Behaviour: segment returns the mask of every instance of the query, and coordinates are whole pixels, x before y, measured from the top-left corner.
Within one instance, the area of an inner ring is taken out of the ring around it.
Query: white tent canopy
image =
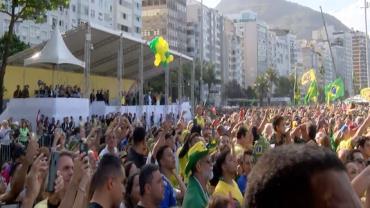
[[[33,56],[24,60],[24,65],[26,66],[38,64],[51,64],[56,65],[67,64],[79,66],[83,68],[85,67],[85,63],[76,58],[69,50],[65,44],[63,39],[59,31],[58,27],[56,27],[56,28],[53,32],[51,38],[40,52],[36,52]]]

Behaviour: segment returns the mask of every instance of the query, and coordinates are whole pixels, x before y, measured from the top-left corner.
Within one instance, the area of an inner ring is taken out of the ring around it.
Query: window
[[[128,18],[127,17],[126,13],[122,13],[122,18],[124,19]]]
[[[91,0],[91,3],[95,3],[95,0]]]
[[[128,27],[124,25],[121,25],[121,30],[127,32],[128,32]]]
[[[123,4],[122,0],[119,0],[119,5],[122,5]]]
[[[136,33],[140,33],[140,28],[138,27],[136,27]]]
[[[137,22],[140,22],[140,17],[138,15],[136,18]]]
[[[54,29],[57,25],[57,18],[54,18],[53,16],[52,21],[52,28]]]
[[[84,9],[84,13],[87,17],[89,14],[89,10],[87,6],[85,6]]]
[[[91,9],[91,10],[90,14],[93,19],[95,16],[95,10]]]
[[[74,5],[72,5],[72,11],[75,12],[76,12],[76,6]]]

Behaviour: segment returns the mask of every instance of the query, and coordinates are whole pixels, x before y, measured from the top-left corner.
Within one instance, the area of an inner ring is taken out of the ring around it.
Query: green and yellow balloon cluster
[[[154,64],[157,68],[159,65],[166,66],[174,60],[173,54],[172,56],[169,51],[169,46],[167,41],[161,36],[158,36],[149,42],[149,46],[151,50],[155,55],[155,59]]]

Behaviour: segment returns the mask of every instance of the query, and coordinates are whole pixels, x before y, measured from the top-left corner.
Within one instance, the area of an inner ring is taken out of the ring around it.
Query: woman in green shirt
[[[28,128],[26,122],[22,122],[21,127],[19,130],[19,141],[21,144],[26,146],[28,142],[29,133],[29,129]]]

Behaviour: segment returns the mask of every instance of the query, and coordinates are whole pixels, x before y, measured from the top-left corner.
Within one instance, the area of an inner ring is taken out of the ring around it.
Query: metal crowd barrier
[[[7,162],[11,161],[12,157],[12,151],[11,144],[0,144],[0,168],[6,162]],[[51,148],[53,143],[53,137],[52,135],[44,134],[39,138],[38,143],[40,147],[44,147]]]
[[[11,146],[10,144],[8,145],[1,144],[0,147],[0,163],[1,167],[5,162],[7,162],[11,160]]]

